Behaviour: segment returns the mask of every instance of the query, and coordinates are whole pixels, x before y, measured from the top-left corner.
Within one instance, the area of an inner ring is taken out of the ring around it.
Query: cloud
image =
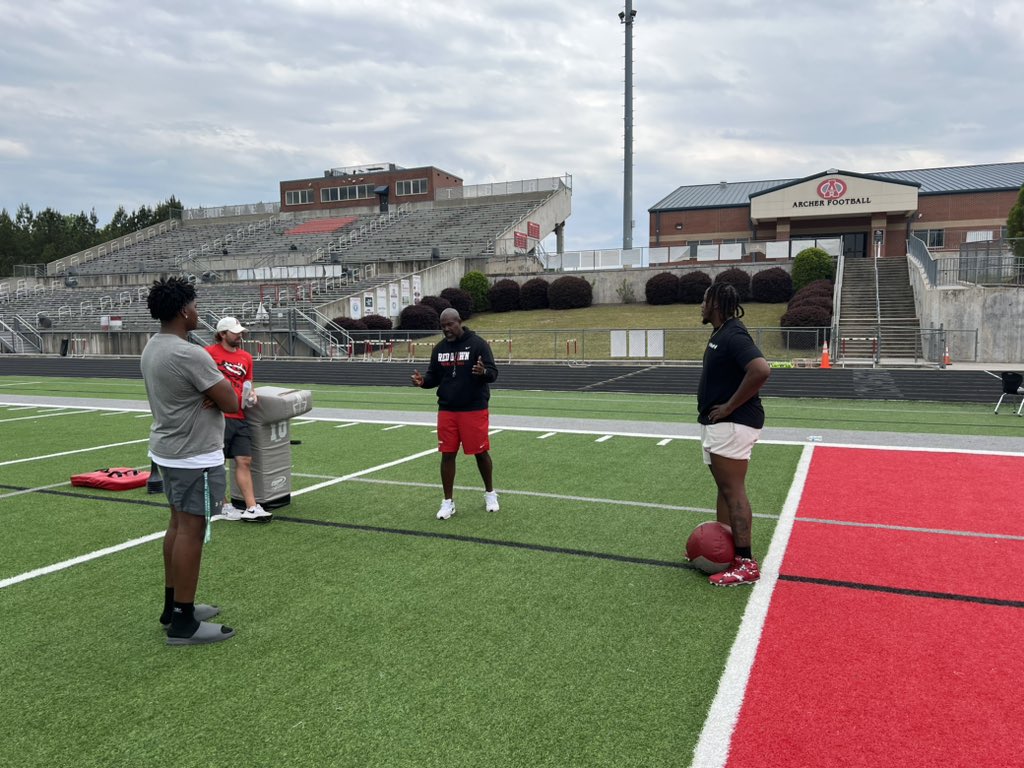
[[[90,0],[38,9],[10,0],[0,0],[6,35],[0,54],[0,206],[90,210],[106,221],[117,206],[152,205],[174,194],[188,205],[232,204],[276,199],[279,180],[316,176],[329,167],[389,161],[405,166],[435,165],[474,183],[571,174],[574,182],[573,215],[567,226],[567,248],[617,247],[622,241],[624,27],[616,16],[625,4],[606,0],[400,0],[374,5],[314,0],[263,0],[243,4],[138,2],[129,14],[115,0]],[[634,4],[634,245],[647,244],[647,209],[682,184],[797,177],[835,166],[863,172],[1024,159],[1016,73],[1024,69],[1024,9],[1010,0],[976,4],[939,0],[829,4],[808,0],[672,0],[646,0]]]

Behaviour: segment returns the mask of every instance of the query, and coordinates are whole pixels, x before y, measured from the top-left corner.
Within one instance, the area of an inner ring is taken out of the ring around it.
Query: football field
[[[301,417],[291,422],[294,497],[269,526],[216,521],[204,557],[198,600],[217,604],[237,637],[210,647],[168,648],[157,621],[162,601],[161,541],[168,514],[163,496],[70,487],[69,475],[109,466],[147,467],[148,410],[129,399],[123,406],[54,401],[0,405],[0,610],[6,635],[0,653],[0,740],[16,765],[476,766],[807,765],[867,765],[956,763],[983,742],[994,765],[1021,745],[1005,680],[1021,679],[1020,656],[998,654],[1002,632],[1022,629],[1024,603],[1011,583],[986,582],[955,563],[997,561],[1024,551],[1022,518],[1009,512],[1024,458],[1009,451],[912,450],[766,440],[756,448],[748,479],[762,580],[754,589],[713,589],[683,558],[683,543],[693,526],[713,517],[714,486],[695,439],[652,420],[625,430],[580,420],[571,428],[545,417],[503,426],[495,405],[491,441],[502,511],[486,514],[474,461],[460,456],[454,519],[434,520],[440,498],[436,436],[428,423],[376,414]],[[981,481],[984,494],[949,485],[959,476]],[[984,717],[964,704],[967,695],[986,697]],[[969,726],[974,746],[959,743],[956,730]]]

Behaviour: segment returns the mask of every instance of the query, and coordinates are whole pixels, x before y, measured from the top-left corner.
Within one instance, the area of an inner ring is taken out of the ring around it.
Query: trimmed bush
[[[662,272],[651,277],[645,284],[645,292],[646,300],[649,305],[666,305],[675,303],[678,299],[680,288],[679,277],[669,272]]]
[[[520,287],[520,305],[522,310],[546,309],[549,305],[548,300],[548,295],[549,285],[543,278],[537,277],[527,281]]]
[[[490,282],[484,274],[478,271],[472,271],[464,275],[460,282],[460,288],[468,293],[472,298],[472,312],[486,312],[489,308],[489,300],[488,296],[490,288]]]
[[[814,293],[832,296],[834,292],[834,284],[832,280],[820,279],[811,282],[799,290],[798,293]]]
[[[562,276],[553,281],[549,288],[548,295],[550,308],[558,310],[589,307],[592,303],[592,287],[585,279],[574,276]]]
[[[491,311],[498,313],[512,311],[520,309],[520,286],[516,281],[509,279],[500,279],[490,289],[488,295]]]
[[[787,305],[787,311],[797,307],[810,305],[826,309],[831,316],[833,309],[832,297],[820,294],[802,294],[794,297]]]
[[[467,291],[457,288],[446,288],[440,292],[440,297],[450,302],[452,306],[458,311],[463,322],[473,315],[473,298]]]
[[[824,342],[824,335],[831,322],[831,313],[823,308],[807,304],[788,310],[782,317],[780,323],[783,329],[791,329],[810,328],[815,329],[804,332],[789,330],[782,330],[782,341],[792,349],[816,349]]]
[[[833,280],[833,259],[825,250],[812,246],[801,251],[795,255],[792,271],[793,287],[798,290],[817,280]]]
[[[331,321],[334,325],[352,334],[354,343],[350,353],[355,355],[364,354],[366,345],[360,339],[363,333],[367,330],[367,326],[364,321],[347,317],[348,316],[341,316],[335,318]],[[332,327],[329,332],[333,342],[336,344],[347,344],[348,340],[342,333]]]
[[[713,284],[709,274],[699,270],[684,272],[679,278],[679,285],[678,302],[686,304],[701,304],[707,289]]]
[[[391,318],[376,314],[368,314],[363,317],[362,321],[368,330],[390,330],[394,327]]]
[[[741,302],[748,301],[751,296],[751,278],[748,272],[738,267],[734,267],[723,271],[718,274],[715,279],[715,283],[728,284],[733,286],[736,290],[739,296]]]
[[[431,307],[439,316],[444,310],[452,307],[451,303],[447,300],[438,296],[429,295],[421,298],[419,304]]]
[[[428,330],[435,331],[440,330],[439,314],[435,309],[422,301],[418,304],[406,306],[400,313],[399,326],[401,330]]]
[[[764,303],[782,303],[788,301],[793,295],[793,285],[791,276],[787,271],[779,267],[774,267],[757,272],[751,279],[751,297],[753,301]]]

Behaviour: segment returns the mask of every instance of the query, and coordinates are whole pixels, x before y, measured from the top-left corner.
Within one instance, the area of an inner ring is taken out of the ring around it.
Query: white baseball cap
[[[229,332],[239,334],[243,333],[246,329],[241,325],[235,317],[226,316],[220,319],[216,327],[217,332]]]

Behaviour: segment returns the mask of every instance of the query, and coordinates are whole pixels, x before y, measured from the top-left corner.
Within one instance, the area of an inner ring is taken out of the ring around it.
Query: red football
[[[693,531],[686,542],[686,557],[697,568],[705,573],[711,574],[723,571],[730,566],[735,555],[735,551],[730,527],[716,521],[700,523]]]

